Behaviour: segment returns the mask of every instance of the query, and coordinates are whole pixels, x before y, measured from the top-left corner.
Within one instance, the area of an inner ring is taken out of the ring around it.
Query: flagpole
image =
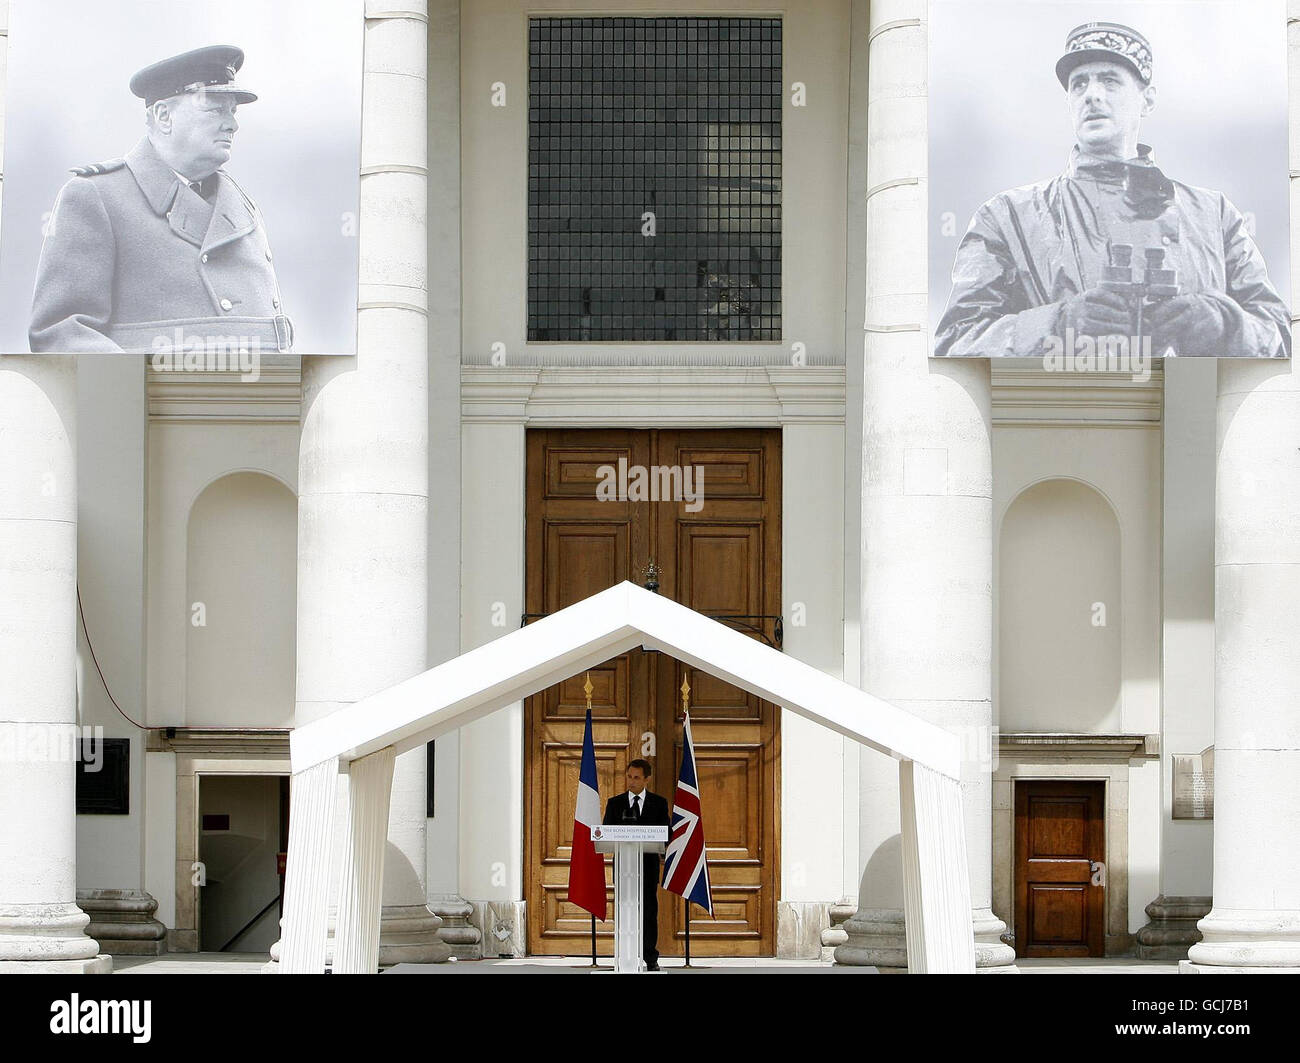
[[[600,918],[605,918],[607,911],[606,865],[603,856],[595,851],[590,834],[601,821],[599,807],[599,779],[595,758],[592,725],[592,694],[594,689],[588,672],[585,680],[586,710],[582,757],[580,764],[574,820],[574,829],[569,878],[570,899],[589,912],[591,919],[591,961],[589,969],[598,969],[597,940],[597,906],[601,909]],[[575,863],[580,865],[579,878],[575,883]]]
[[[684,674],[681,686],[682,702],[682,759],[672,812],[670,840],[665,860],[664,887],[683,898],[684,946],[684,968],[691,969],[690,939],[691,927],[691,904],[695,903],[713,915],[700,796],[700,782],[696,767],[689,715],[690,691],[688,676]],[[683,861],[689,853],[690,869],[684,869]]]
[[[587,726],[591,726],[592,693],[594,689],[590,679],[590,674],[588,670],[585,677],[584,688],[586,698]],[[598,965],[597,960],[596,919],[594,911],[591,915],[591,967],[595,969]],[[604,886],[604,860],[601,856],[601,882]]]
[[[685,968],[691,968],[690,955],[690,901],[683,897],[684,905],[685,935]]]

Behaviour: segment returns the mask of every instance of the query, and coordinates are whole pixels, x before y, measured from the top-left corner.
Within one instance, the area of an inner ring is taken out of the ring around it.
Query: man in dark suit
[[[607,803],[603,819],[604,824],[635,824],[661,826],[670,826],[669,806],[665,798],[646,789],[646,781],[653,771],[650,763],[642,758],[629,762],[625,777],[627,790],[611,798]],[[659,971],[657,943],[658,928],[657,913],[657,898],[660,874],[660,856],[647,853],[644,857],[643,878],[643,954],[647,969],[651,971]]]

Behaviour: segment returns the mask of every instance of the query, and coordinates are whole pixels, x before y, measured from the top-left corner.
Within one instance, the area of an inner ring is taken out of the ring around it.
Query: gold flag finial
[[[590,678],[590,674],[588,671],[585,677],[584,690],[586,697],[586,707],[589,711],[592,707],[592,695],[594,688]]]
[[[689,710],[689,696],[691,688],[688,681],[688,677],[684,672],[681,688],[683,712],[685,715]]]

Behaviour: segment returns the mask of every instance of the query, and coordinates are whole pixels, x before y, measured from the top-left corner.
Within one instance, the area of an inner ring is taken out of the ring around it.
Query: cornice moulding
[[[522,369],[462,366],[462,415],[466,421],[522,421],[530,425],[617,425],[662,427],[779,425],[792,422],[844,424],[845,368],[837,366],[782,367],[537,367]]]
[[[1014,754],[1018,760],[1032,759],[1051,760],[1071,759],[1110,760],[1150,759],[1160,757],[1160,735],[1111,733],[1099,734],[1056,732],[1002,732],[997,735],[1000,755]]]

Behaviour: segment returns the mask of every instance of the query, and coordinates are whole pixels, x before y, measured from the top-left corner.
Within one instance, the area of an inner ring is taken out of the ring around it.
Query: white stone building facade
[[[289,730],[498,637],[527,612],[529,433],[567,429],[770,431],[780,434],[779,576],[785,652],[960,733],[972,750],[963,784],[978,963],[1008,969],[1024,946],[1018,806],[1037,784],[1090,784],[1100,797],[1100,954],[1190,959],[1185,969],[1300,967],[1300,389],[1290,365],[1169,361],[1143,383],[1119,374],[1048,374],[1034,364],[936,363],[926,357],[926,6],[923,0],[785,0],[762,7],[783,29],[783,340],[773,343],[540,343],[527,340],[528,18],[547,15],[644,15],[618,0],[367,0],[358,357],[281,359],[250,384],[231,374],[158,372],[138,359],[4,355],[0,360],[0,717],[6,748],[55,747],[73,724],[129,741],[126,811],[77,814],[73,762],[13,753],[0,774],[0,970],[108,970],[108,956],[232,948],[276,954],[275,855],[280,852]],[[527,953],[543,911],[529,857],[530,715],[517,704],[398,760],[387,854],[381,961]],[[790,715],[780,719],[774,787],[745,798],[773,821],[763,859],[772,876],[758,953],[892,967],[904,963],[896,762]],[[1214,748],[1214,818],[1173,818],[1173,758]],[[748,16],[749,4],[664,1],[655,14]]]

